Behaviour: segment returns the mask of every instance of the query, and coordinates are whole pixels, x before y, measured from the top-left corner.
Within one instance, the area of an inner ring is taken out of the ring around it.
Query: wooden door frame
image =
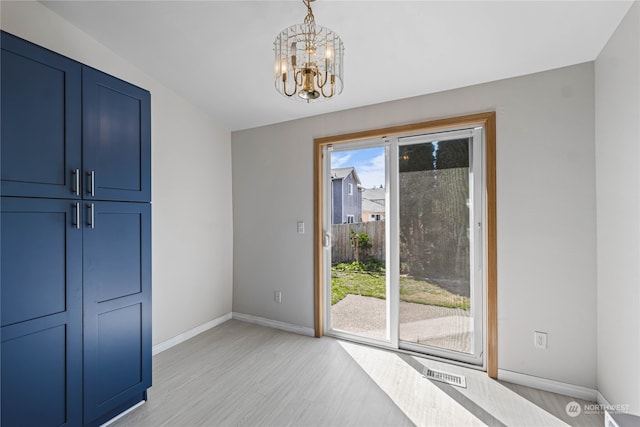
[[[485,166],[486,228],[486,289],[487,304],[486,309],[487,345],[486,364],[488,377],[497,378],[498,369],[497,314],[497,239],[496,206],[496,112],[486,112],[469,115],[351,133],[318,138],[314,139],[314,258],[314,315],[315,337],[324,336],[324,294],[323,285],[324,281],[323,256],[323,185],[322,181],[323,147],[334,144],[370,139],[413,134],[423,132],[432,132],[469,126],[483,126],[485,130]]]

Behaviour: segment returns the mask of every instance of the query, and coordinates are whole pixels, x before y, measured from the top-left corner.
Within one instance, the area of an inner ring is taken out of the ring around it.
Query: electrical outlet
[[[543,332],[534,331],[534,347],[537,348],[543,349],[547,349],[547,333]]]
[[[304,234],[305,230],[305,226],[303,221],[298,221],[297,224],[297,233],[300,234]]]
[[[280,291],[274,291],[274,301],[277,303],[281,303],[282,301],[282,292]]]

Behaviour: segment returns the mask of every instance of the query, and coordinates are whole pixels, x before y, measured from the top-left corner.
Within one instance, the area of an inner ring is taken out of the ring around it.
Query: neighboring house
[[[362,193],[362,222],[377,221],[385,220],[385,198],[386,190],[383,188],[375,188],[371,189],[364,189]]]
[[[363,196],[362,205],[362,222],[379,221],[384,220],[385,216],[385,207],[384,205],[371,200],[365,199]]]
[[[348,167],[346,168],[337,168],[331,170],[332,191],[332,224],[340,224],[347,223],[362,222],[362,190],[359,178],[354,167]]]

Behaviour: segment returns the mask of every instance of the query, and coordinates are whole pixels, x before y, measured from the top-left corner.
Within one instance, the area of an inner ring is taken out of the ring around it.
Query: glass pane
[[[387,297],[385,235],[385,152],[384,146],[346,151],[331,152],[331,237],[331,329],[371,338],[388,340],[387,321]]]
[[[472,354],[473,334],[473,321],[470,308],[470,254],[469,151],[470,137],[452,140],[428,142],[399,146],[400,271],[400,326],[399,337],[401,341],[430,346]]]

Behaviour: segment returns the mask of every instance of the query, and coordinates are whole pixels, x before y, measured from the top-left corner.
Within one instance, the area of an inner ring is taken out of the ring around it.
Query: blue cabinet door
[[[1,426],[76,426],[82,423],[82,231],[78,226],[77,212],[81,208],[78,201],[67,200],[2,197],[1,204],[1,327]]]
[[[150,95],[147,91],[89,67],[83,67],[83,162],[84,170],[83,179],[85,186],[84,199],[123,201],[151,201],[151,180]]]
[[[84,422],[89,425],[98,425],[135,403],[143,399],[147,388],[151,386],[151,209],[149,203],[91,202],[84,201],[84,225],[83,265],[84,285]]]
[[[1,120],[0,128],[1,146],[1,191],[3,196],[46,197],[59,198],[79,198],[81,193],[81,100],[81,64],[4,32],[0,36],[1,56],[0,60]]]

